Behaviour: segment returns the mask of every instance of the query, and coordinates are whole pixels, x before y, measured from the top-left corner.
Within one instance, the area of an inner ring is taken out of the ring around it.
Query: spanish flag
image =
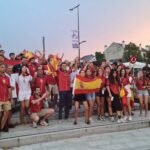
[[[101,80],[101,79],[97,77],[93,79],[89,79],[85,77],[80,77],[82,76],[77,75],[74,81],[73,92],[73,94],[85,94],[94,92],[98,92],[101,86],[102,81]]]

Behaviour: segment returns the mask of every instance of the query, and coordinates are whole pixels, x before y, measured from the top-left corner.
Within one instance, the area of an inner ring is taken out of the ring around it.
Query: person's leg
[[[70,99],[70,94],[68,90],[66,93],[65,91],[65,100],[64,98],[65,106],[65,119],[68,119],[69,117],[69,113]]]
[[[107,101],[108,107],[109,116],[112,117],[113,116],[112,109],[112,103],[110,97],[107,97]]]
[[[24,101],[26,114],[29,115],[29,100],[26,100]]]
[[[25,105],[24,101],[21,101],[20,108],[20,123],[23,124],[24,122],[24,117]]]
[[[54,109],[50,108],[46,109],[43,109],[43,116],[44,116],[42,120],[46,121],[44,120],[49,119],[49,117],[51,117],[54,113]]]
[[[129,117],[128,118],[130,122],[132,120],[131,113],[131,98],[129,97],[127,97],[127,102],[128,114]]]
[[[83,101],[84,113],[85,118],[85,122],[88,123],[89,122],[88,109],[88,105],[87,101]]]
[[[30,116],[30,117],[32,121],[33,122],[38,123],[39,119],[40,119],[37,113],[32,113]]]
[[[148,100],[149,96],[147,95],[144,96],[144,100],[145,112],[145,116],[147,116],[148,106]]]
[[[105,105],[104,104],[104,99],[105,101],[104,97],[100,97],[100,113],[102,117],[104,117],[104,109]],[[105,118],[103,118],[103,119],[104,119]]]
[[[61,119],[62,119],[62,110],[64,106],[64,92],[59,92],[59,114],[58,118]]]
[[[139,98],[140,108],[140,115],[142,115],[143,105],[143,97],[144,96],[140,95],[137,97]]]
[[[75,107],[74,120],[74,124],[77,124],[78,113],[79,109],[79,102],[77,101],[75,101]]]
[[[96,96],[97,109],[98,119],[102,116],[101,115],[100,110],[101,112],[100,107],[100,97],[98,96]]]
[[[93,113],[94,101],[95,100],[90,100],[89,103],[89,118],[91,118]]]
[[[9,113],[9,110],[5,111],[4,109],[1,121],[1,130],[4,129],[5,125],[6,125]]]

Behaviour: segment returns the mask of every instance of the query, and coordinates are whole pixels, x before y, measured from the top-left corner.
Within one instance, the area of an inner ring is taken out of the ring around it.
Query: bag
[[[120,96],[121,98],[125,96],[126,93],[125,92],[124,88],[121,88],[120,92]]]

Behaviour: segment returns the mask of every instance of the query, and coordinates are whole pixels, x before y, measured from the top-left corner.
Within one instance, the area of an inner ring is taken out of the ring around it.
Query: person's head
[[[29,62],[32,64],[36,63],[35,62],[35,61],[34,57],[33,57],[29,59]]]
[[[101,67],[104,68],[105,68],[106,64],[106,60],[103,60],[101,64]]]
[[[0,50],[0,55],[4,56],[5,55],[5,51],[4,50]]]
[[[43,67],[41,66],[40,65],[37,69],[37,76],[38,76],[40,77],[44,75]]]
[[[48,57],[47,62],[50,64],[52,64],[54,57],[54,56],[50,54]]]
[[[108,66],[105,66],[105,70],[104,68],[106,74],[107,72],[109,74],[111,70],[112,69]]]
[[[19,74],[25,75],[29,75],[29,71],[26,65],[22,65],[21,70]]]
[[[28,61],[26,57],[23,56],[21,59],[23,65],[26,65]]]
[[[116,69],[112,69],[110,73],[109,78],[110,81],[113,85],[117,80],[118,82],[117,70]]]
[[[3,64],[4,62],[4,56],[2,55],[0,55],[0,64]]]
[[[62,71],[66,71],[67,69],[67,65],[64,61],[61,65],[61,69]]]
[[[125,77],[126,75],[126,71],[123,67],[120,71],[120,77]]]
[[[39,87],[36,87],[34,93],[35,96],[40,96],[41,95],[41,91]]]
[[[113,69],[117,69],[117,62],[114,62],[112,65]]]
[[[118,74],[122,68],[121,64],[120,66],[119,64],[117,67]]]
[[[9,56],[11,60],[15,60],[15,53],[9,53]]]
[[[143,77],[143,71],[141,71],[143,70],[139,71],[137,77],[139,78],[137,79],[142,79]]]
[[[80,72],[80,76],[85,77],[85,71],[84,70],[80,70],[79,74]]]
[[[11,65],[7,65],[6,69],[6,73],[11,74],[12,74],[12,72],[13,66]]]
[[[102,77],[104,73],[104,69],[100,67],[98,70],[98,75]]]
[[[0,64],[0,73],[3,74],[6,72],[6,65],[4,64]]]
[[[126,67],[125,70],[126,70],[126,74],[129,75],[131,70],[129,67]]]
[[[91,69],[87,69],[86,71],[86,75],[89,76],[93,75],[92,74],[92,73]]]

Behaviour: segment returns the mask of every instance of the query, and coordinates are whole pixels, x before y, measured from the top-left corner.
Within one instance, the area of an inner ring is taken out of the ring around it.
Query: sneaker
[[[132,117],[130,115],[128,118],[129,121],[132,121]]]
[[[117,122],[120,123],[121,123],[121,119],[118,119]]]
[[[91,123],[95,122],[93,120],[91,116],[89,119],[90,124]]]
[[[48,123],[46,121],[42,121],[41,120],[40,125],[44,126],[48,126]]]
[[[98,120],[102,120],[102,117],[100,116],[98,116]]]
[[[105,118],[103,116],[101,117],[102,121],[105,121]]]
[[[111,121],[114,122],[114,117],[111,117]]]
[[[127,116],[124,116],[123,120],[122,118],[123,122],[127,122]]]
[[[33,122],[33,128],[37,128],[37,123],[35,122]]]

